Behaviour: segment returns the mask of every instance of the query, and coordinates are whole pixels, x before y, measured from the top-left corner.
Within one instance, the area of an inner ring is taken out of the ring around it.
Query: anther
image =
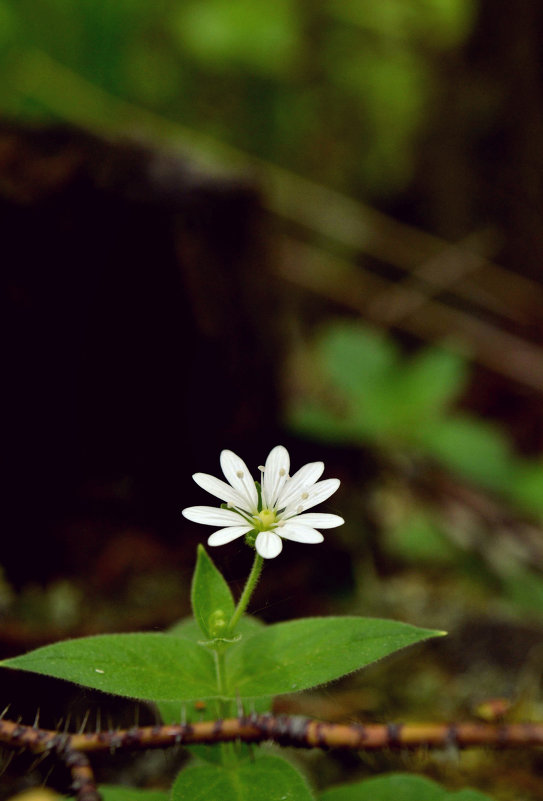
[[[309,496],[307,492],[303,492],[301,495],[301,499],[304,500],[308,499]]]
[[[240,470],[236,472],[236,476],[241,479],[244,477],[244,472]]]
[[[303,506],[301,505],[299,505],[296,510],[297,514],[299,514],[303,512]]]
[[[286,474],[286,470],[283,468],[282,467],[279,471],[279,475],[282,477],[284,477]]]
[[[265,472],[265,466],[260,465],[259,467],[258,465],[258,470],[263,473]]]

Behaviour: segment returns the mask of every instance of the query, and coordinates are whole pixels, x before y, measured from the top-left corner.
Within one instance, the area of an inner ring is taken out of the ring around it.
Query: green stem
[[[214,649],[214,658],[216,671],[217,685],[219,696],[224,696],[226,688],[225,657],[225,652],[222,645]],[[237,757],[232,743],[220,743],[221,763],[226,767],[232,767],[237,760]],[[217,700],[217,716],[223,719],[230,716],[231,703],[222,697]]]
[[[255,551],[255,559],[243,591],[228,626],[228,632],[232,636],[236,626],[247,607],[261,573],[264,559]]]

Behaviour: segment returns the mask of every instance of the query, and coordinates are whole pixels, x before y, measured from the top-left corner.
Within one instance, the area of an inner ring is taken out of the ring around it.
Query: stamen
[[[282,467],[279,471],[279,476],[284,477],[286,474],[286,470],[283,468]]]
[[[266,472],[265,471],[265,466],[259,465],[258,468],[258,470],[262,473]]]
[[[304,500],[308,499],[309,496],[307,492],[303,492],[301,495],[301,499]]]
[[[244,472],[240,470],[236,472],[236,476],[241,479],[244,477]]]

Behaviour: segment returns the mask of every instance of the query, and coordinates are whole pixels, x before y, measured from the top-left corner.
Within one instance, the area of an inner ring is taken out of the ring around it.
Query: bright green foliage
[[[222,801],[295,801],[311,801],[314,797],[302,776],[290,763],[279,757],[267,755],[254,760],[246,760],[233,769],[211,764],[189,767],[179,774],[172,788],[171,801],[211,801],[216,798]]]
[[[232,594],[224,578],[206,552],[203,546],[199,544],[198,549],[197,562],[191,586],[191,602],[194,616],[200,627],[201,631],[206,638],[211,639],[224,636],[230,619],[234,613],[235,605]]]
[[[102,796],[103,801],[169,801],[170,797],[169,793],[160,791],[141,789],[129,788],[120,786],[108,785],[101,785],[99,789]]]
[[[52,644],[15,658],[4,661],[3,665],[52,676],[111,693],[142,699],[186,702],[223,697],[231,700],[271,696],[309,688],[331,681],[371,663],[406,646],[439,634],[395,621],[357,618],[310,618],[274,625],[232,644],[226,653],[227,685],[226,697],[218,694],[212,653],[206,645],[178,636],[152,633],[108,635],[77,639]]]
[[[369,779],[348,785],[344,785],[330,789],[319,795],[319,801],[493,801],[490,797],[475,790],[465,789],[458,791],[449,791],[428,778],[407,774],[390,774]]]
[[[242,640],[238,646],[231,649],[227,655],[230,693],[246,697],[286,694],[324,684],[363,667],[408,645],[439,635],[439,632],[422,629],[395,621],[352,617],[328,617],[293,620],[267,627],[249,639]]]
[[[209,650],[193,641],[172,635],[149,633],[105,635],[64,641],[43,647],[24,655],[4,661],[3,665],[68,680],[92,688],[124,696],[149,700],[159,699],[192,701],[200,699],[217,697],[216,683],[213,659]]]

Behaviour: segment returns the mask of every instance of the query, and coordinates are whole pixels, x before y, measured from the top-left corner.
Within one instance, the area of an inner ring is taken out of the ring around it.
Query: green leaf
[[[467,378],[467,363],[459,354],[439,348],[426,348],[417,354],[403,369],[398,377],[397,404],[403,409],[401,416],[407,421],[414,422],[429,415],[435,416],[443,411],[447,404],[453,401],[463,389]]]
[[[114,694],[148,700],[171,700],[190,701],[217,697],[215,669],[211,652],[196,642],[178,636],[154,633],[138,633],[134,634],[103,635],[64,641],[43,647],[21,656],[2,661],[1,665],[56,677]]]
[[[433,781],[424,777],[407,774],[398,773],[373,778],[351,784],[338,786],[325,791],[319,795],[319,801],[493,801],[490,797],[475,790],[467,789],[459,791],[449,791]]]
[[[221,766],[209,764],[189,767],[179,774],[172,788],[171,801],[211,801],[216,798],[225,801],[306,801],[311,801],[314,797],[302,776],[292,765],[280,757],[265,755],[252,761],[246,760],[232,769],[226,769]]]
[[[193,704],[186,705],[180,704],[179,700],[173,701],[158,701],[157,705],[163,722],[167,724],[179,723],[182,717],[188,722],[202,720],[214,719],[217,715],[215,704],[207,705],[203,710],[199,704],[197,708]],[[192,618],[186,618],[177,623],[168,632],[198,642],[201,638],[201,631],[196,621]],[[237,626],[237,635],[241,635],[241,639],[248,638],[264,627],[263,622],[252,616],[243,616]],[[268,698],[250,699],[250,704],[246,706],[246,710],[261,713],[268,712],[271,707],[271,700]],[[215,746],[200,746],[201,749],[211,750]],[[190,751],[194,752],[196,747],[191,747]]]
[[[233,701],[289,693],[325,683],[362,667],[408,645],[441,634],[398,622],[373,619],[332,617],[304,619],[274,625],[242,638],[226,651],[227,687],[226,697]],[[211,651],[197,642],[178,635],[142,633],[138,634],[104,635],[65,641],[40,648],[27,654],[4,661],[1,665],[52,676],[118,695],[156,701],[176,701],[180,704],[193,701],[217,699],[215,667]]]
[[[385,543],[388,551],[408,562],[420,565],[422,562],[431,563],[451,564],[459,558],[458,548],[446,537],[435,516],[422,509],[409,510],[400,520],[385,532]]]
[[[170,796],[168,792],[164,792],[152,790],[130,788],[113,785],[101,785],[99,789],[102,796],[103,801],[169,801]]]
[[[223,636],[235,609],[235,603],[231,592],[224,578],[208,555],[203,546],[199,545],[196,565],[191,586],[191,602],[194,615],[205,637],[210,639]]]
[[[338,388],[344,391],[351,397],[362,401],[373,388],[381,385],[383,379],[395,369],[398,359],[397,350],[392,340],[380,334],[349,323],[338,323],[328,329],[320,344],[319,350],[327,373]]]
[[[279,77],[295,65],[300,39],[300,24],[297,6],[292,0],[277,0],[273,3],[259,2],[252,0],[208,0],[204,3],[194,2],[176,4],[172,24],[185,51],[203,65],[224,70],[236,65],[266,77]]]
[[[484,486],[501,491],[507,491],[515,467],[509,443],[501,431],[491,425],[466,415],[458,415],[419,426],[418,442],[424,447],[425,451],[447,467]]]
[[[442,632],[426,630],[396,621],[351,617],[319,617],[291,621],[270,626],[232,648],[226,654],[228,689],[232,696],[241,698],[284,694],[302,690],[331,681],[365,666],[408,645],[442,634]]]
[[[530,513],[539,517],[543,517],[543,463],[540,461],[524,460],[518,460],[509,485],[508,492],[515,502],[523,507]]]

